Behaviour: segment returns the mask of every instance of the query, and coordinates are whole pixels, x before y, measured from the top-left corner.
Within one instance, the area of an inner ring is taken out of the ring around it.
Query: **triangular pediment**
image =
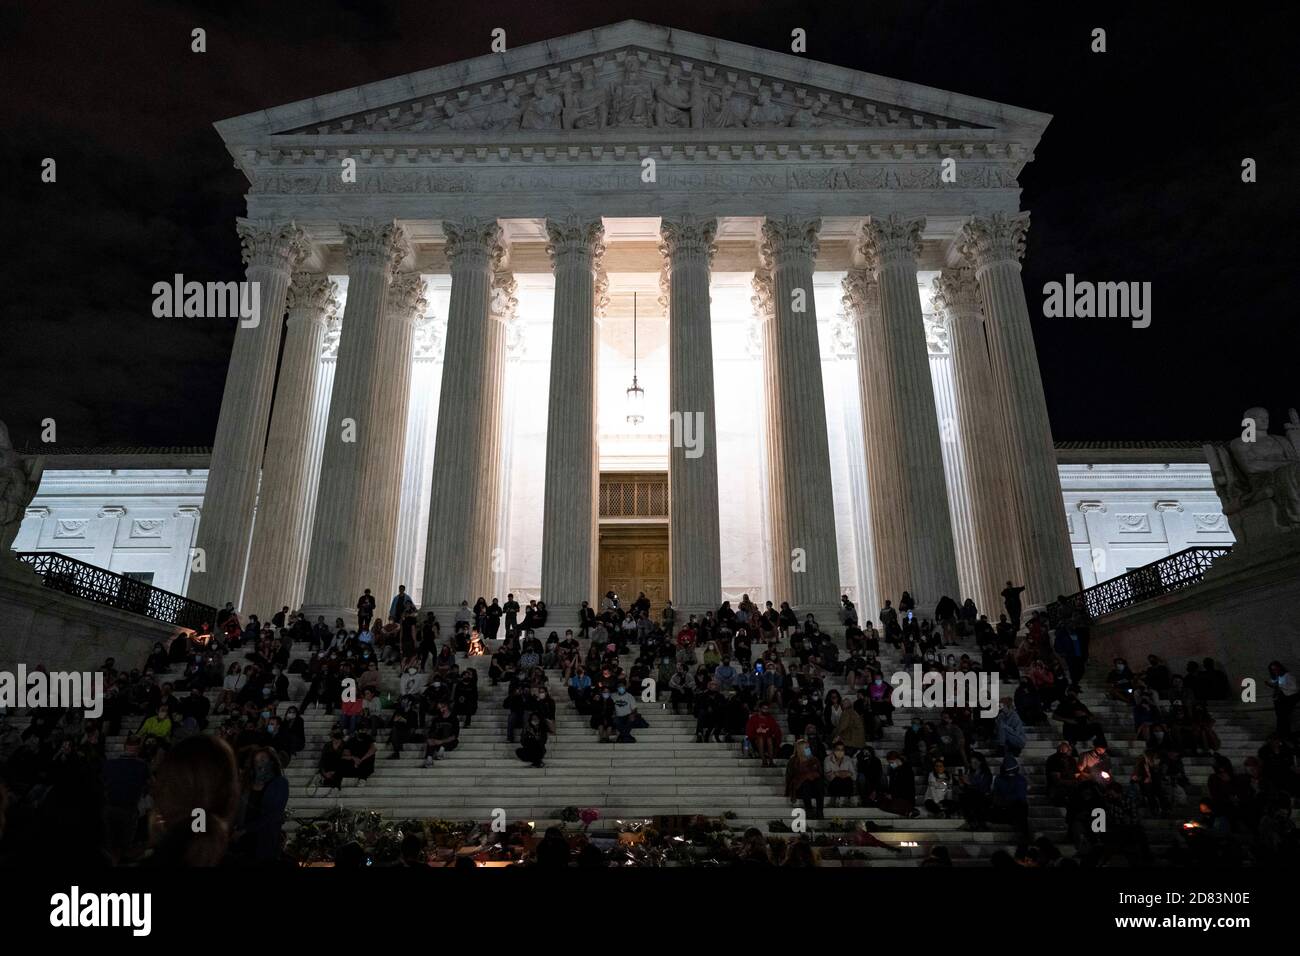
[[[825,129],[870,137],[875,130],[896,138],[913,132],[942,130],[1012,139],[1030,151],[1050,118],[1040,113],[819,62],[636,21],[624,22],[262,111],[215,124],[229,146],[358,134],[373,142],[420,140],[448,142],[589,139],[641,130],[671,134],[730,129],[735,135],[772,135],[779,129],[798,131]]]

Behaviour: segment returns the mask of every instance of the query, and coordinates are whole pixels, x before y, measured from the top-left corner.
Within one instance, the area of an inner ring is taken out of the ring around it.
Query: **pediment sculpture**
[[[1289,419],[1284,425],[1285,436],[1269,434],[1270,417],[1266,408],[1254,407],[1243,413],[1243,434],[1228,442],[1207,443],[1203,446],[1225,514],[1239,545],[1256,545],[1276,535],[1300,531],[1300,416],[1294,408],[1289,410]]]
[[[629,50],[625,55],[569,62],[546,72],[499,79],[493,83],[400,103],[386,110],[345,117],[302,129],[301,133],[380,132],[644,129],[804,128],[831,127],[964,128],[972,124],[802,86],[713,64],[669,62],[665,56]]]

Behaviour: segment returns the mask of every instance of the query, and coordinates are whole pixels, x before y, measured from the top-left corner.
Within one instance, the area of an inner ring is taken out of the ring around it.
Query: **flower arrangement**
[[[593,807],[587,807],[578,811],[578,817],[584,825],[584,830],[588,829],[592,823],[600,819],[601,815],[598,809]]]

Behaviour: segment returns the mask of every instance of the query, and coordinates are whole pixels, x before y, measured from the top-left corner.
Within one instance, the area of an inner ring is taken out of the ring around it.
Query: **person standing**
[[[518,630],[518,618],[520,606],[512,592],[508,593],[506,602],[502,607],[504,618],[507,638],[512,635]]]
[[[1300,699],[1300,688],[1297,684],[1297,679],[1280,661],[1274,660],[1268,666],[1269,675],[1268,684],[1273,688],[1275,713],[1277,723],[1276,728],[1278,736],[1285,740],[1290,735],[1292,715]]]
[[[370,589],[366,588],[357,603],[358,625],[358,631],[367,630],[370,623],[373,618],[376,602],[372,594]]]
[[[1011,581],[1007,581],[1006,586],[1001,593],[1006,611],[1014,632],[1018,633],[1020,628],[1022,612],[1022,600],[1021,596],[1025,589],[1024,586],[1015,587]]]

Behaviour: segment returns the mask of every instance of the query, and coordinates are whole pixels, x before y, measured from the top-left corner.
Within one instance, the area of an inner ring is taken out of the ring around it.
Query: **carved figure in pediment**
[[[756,101],[750,110],[746,125],[752,128],[778,127],[786,125],[787,120],[784,108],[777,104],[772,102],[770,90],[760,89],[757,95]]]
[[[571,88],[566,91],[564,99],[563,123],[564,129],[599,129],[608,126],[608,108],[606,91],[596,86],[594,69],[586,68],[581,73],[581,85],[576,89]]]
[[[538,80],[534,86],[533,99],[524,110],[520,123],[522,129],[559,129],[562,125],[563,102],[560,95],[551,91],[546,80]]]
[[[653,125],[652,105],[654,97],[653,90],[649,82],[642,77],[640,70],[640,59],[634,55],[630,55],[625,59],[623,80],[614,88],[612,116],[614,125],[622,127],[649,127]]]
[[[495,104],[488,109],[483,128],[490,131],[500,131],[519,128],[522,111],[520,94],[512,91],[507,94],[502,102]]]
[[[681,69],[675,64],[669,64],[665,81],[655,88],[655,122],[657,127],[672,128],[699,128],[703,126],[703,113],[698,76],[693,76],[689,87],[681,83]]]
[[[444,104],[445,124],[449,129],[461,131],[478,129],[478,123],[470,114],[460,111],[458,103],[454,99],[450,99]]]
[[[793,113],[789,121],[790,127],[805,128],[810,128],[826,125],[826,120],[820,116],[824,105],[819,100],[811,103],[797,108]]]
[[[732,84],[725,84],[720,91],[709,94],[706,103],[707,125],[716,128],[740,128],[745,126],[749,108],[746,98],[737,94]]]

